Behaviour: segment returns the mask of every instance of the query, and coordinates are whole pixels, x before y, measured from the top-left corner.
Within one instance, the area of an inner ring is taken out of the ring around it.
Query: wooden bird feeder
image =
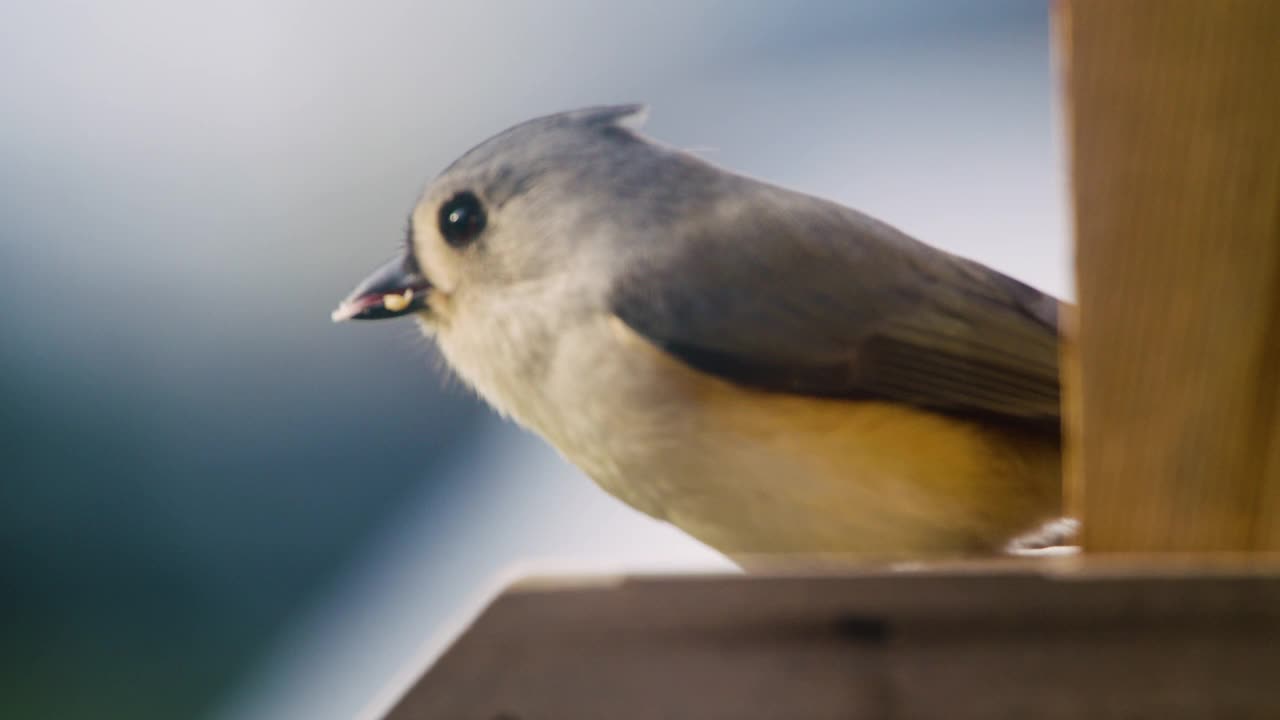
[[[531,720],[583,718],[1280,718],[1280,558],[1280,464],[1280,2],[1265,0],[1074,0],[1054,5],[1067,104],[1076,240],[1078,307],[1064,339],[1067,506],[1083,522],[1081,555],[1042,561],[1016,559],[814,575],[628,579],[558,590],[512,587],[382,716],[389,720]]]

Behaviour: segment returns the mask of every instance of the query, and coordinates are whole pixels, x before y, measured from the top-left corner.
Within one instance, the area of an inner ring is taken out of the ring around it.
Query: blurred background
[[[0,666],[0,718],[350,718],[382,708],[506,580],[531,572],[733,571],[717,554],[613,501],[537,440],[499,421],[438,369],[434,351],[408,322],[332,326],[327,314],[356,281],[397,249],[407,212],[425,182],[468,147],[528,117],[589,104],[644,101],[653,108],[646,132],[734,169],[854,205],[937,245],[971,256],[1062,296],[1069,290],[1064,166],[1056,137],[1047,3],[1035,0],[756,2],[698,0],[633,3],[237,0],[221,3],[46,0],[0,4]]]

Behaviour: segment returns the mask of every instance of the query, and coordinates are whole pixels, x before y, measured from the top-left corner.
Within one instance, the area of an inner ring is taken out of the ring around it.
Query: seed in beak
[[[414,293],[413,288],[407,288],[400,294],[387,294],[383,296],[383,305],[388,311],[395,312],[399,312],[407,308],[413,299]]]

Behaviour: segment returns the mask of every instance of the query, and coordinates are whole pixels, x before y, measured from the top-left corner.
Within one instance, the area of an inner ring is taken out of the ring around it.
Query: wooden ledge
[[[862,570],[836,575],[637,577],[575,587],[514,587],[498,597],[386,716],[389,720],[591,718],[1060,718],[1280,718],[1280,561],[1265,556],[1196,558],[1064,558],[1047,561],[996,561]]]

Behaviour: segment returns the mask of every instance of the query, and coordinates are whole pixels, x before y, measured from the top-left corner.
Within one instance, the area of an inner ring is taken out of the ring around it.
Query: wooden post
[[[1067,79],[1077,243],[1079,360],[1065,380],[1081,418],[1070,446],[1068,503],[1084,520],[1083,543],[1087,551],[1223,551],[1280,549],[1280,2],[1267,0],[1075,0],[1057,8]]]

